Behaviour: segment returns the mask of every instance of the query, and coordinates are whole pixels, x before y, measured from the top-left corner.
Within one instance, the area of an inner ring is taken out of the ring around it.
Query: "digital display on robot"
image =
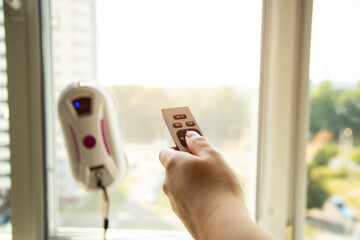
[[[91,98],[87,97],[84,97],[80,98],[73,100],[73,105],[75,109],[78,114],[78,115],[82,115],[89,114],[91,111]]]

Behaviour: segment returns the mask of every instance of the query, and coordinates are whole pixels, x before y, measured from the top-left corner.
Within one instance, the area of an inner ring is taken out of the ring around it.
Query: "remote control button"
[[[178,120],[179,119],[186,119],[187,118],[186,114],[175,114],[177,115],[173,115],[173,118]]]
[[[92,148],[94,147],[96,143],[96,139],[93,136],[89,135],[87,136],[83,139],[83,143],[86,148]]]
[[[176,128],[181,128],[183,126],[182,123],[173,123],[173,127]]]
[[[202,135],[199,130],[194,128],[189,128],[191,129],[184,129],[177,131],[177,136],[180,141],[180,142],[184,147],[188,147],[187,146],[185,139],[185,136],[186,132],[190,131],[194,131],[201,135]]]
[[[189,121],[185,123],[187,124],[185,125],[190,126],[195,126],[195,122],[193,121]]]

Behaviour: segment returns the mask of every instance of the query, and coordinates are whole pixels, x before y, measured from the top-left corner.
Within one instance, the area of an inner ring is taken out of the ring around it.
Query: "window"
[[[122,229],[121,236],[133,238],[165,235],[186,238],[182,226],[170,209],[166,197],[154,194],[161,184],[162,169],[157,160],[158,150],[173,144],[158,112],[141,110],[159,108],[166,104],[189,105],[206,134],[225,154],[242,179],[246,181],[248,201],[252,215],[256,212],[260,225],[282,240],[294,225],[294,235],[302,240],[304,218],[305,162],[303,158],[306,135],[308,79],[308,70],[312,0],[286,0],[264,1],[263,14],[261,1],[190,2],[172,3],[168,1],[135,2],[73,0],[43,1],[23,1],[20,10],[4,6],[7,50],[7,67],[10,116],[11,134],[11,173],[12,177],[11,198],[11,219],[14,239],[44,239],[47,233],[52,239],[68,239],[76,236],[100,237],[101,216],[99,196],[88,194],[73,184],[61,133],[57,121],[56,105],[61,90],[70,82],[92,79],[112,89],[117,94],[120,104],[120,115],[126,150],[132,165],[127,179],[111,197],[112,201],[118,200],[112,209],[112,227],[109,234],[117,235],[115,229]],[[124,114],[130,114],[133,120],[144,117],[154,120],[155,130],[147,121],[137,122],[147,132],[137,132]],[[230,141],[216,138],[220,127]],[[223,108],[234,103],[243,115],[233,114],[235,108]],[[141,191],[147,178],[153,190]],[[260,38],[262,38],[262,65],[260,68]],[[230,109],[236,120],[226,118]],[[127,208],[125,203],[137,204],[135,208]],[[259,158],[259,175],[256,170],[256,158]],[[106,49],[107,44],[113,44],[112,52]],[[138,214],[138,210],[147,211],[148,215]],[[275,194],[268,186],[277,186]],[[262,32],[259,24],[264,16]],[[261,85],[258,79],[261,69]],[[221,118],[212,118],[221,114]],[[141,145],[142,152],[137,151]]]
[[[11,232],[10,213],[10,199],[9,197],[11,185],[10,176],[10,165],[9,134],[9,111],[7,102],[8,98],[7,87],[6,60],[5,41],[4,18],[2,5],[2,1],[0,4],[0,234],[7,234]]]
[[[360,209],[359,192],[360,181],[359,134],[360,72],[359,68],[360,62],[360,31],[358,27],[360,6],[359,1],[347,0],[334,0],[330,1],[314,0],[311,52],[310,83],[310,110],[311,114],[310,129],[311,136],[307,149],[308,180],[306,226],[306,239],[360,239],[359,225]]]
[[[46,102],[53,111],[47,122],[47,129],[54,137],[54,142],[49,141],[46,149],[53,149],[53,159],[48,159],[49,222],[52,236],[61,235],[68,231],[79,231],[83,228],[101,227],[101,195],[87,193],[75,184],[71,172],[62,134],[57,120],[56,105],[61,91],[70,83],[85,80],[93,80],[112,89],[119,103],[119,114],[125,148],[130,165],[126,179],[111,195],[110,227],[123,229],[183,231],[184,227],[171,210],[169,203],[161,188],[164,172],[158,160],[158,154],[161,148],[174,145],[164,123],[160,111],[162,107],[178,105],[189,105],[206,136],[220,149],[245,183],[250,211],[254,217],[256,190],[259,80],[261,35],[262,1],[171,1],[157,0],[153,1],[79,0],[51,0],[52,66],[53,78],[51,84],[53,96]]]

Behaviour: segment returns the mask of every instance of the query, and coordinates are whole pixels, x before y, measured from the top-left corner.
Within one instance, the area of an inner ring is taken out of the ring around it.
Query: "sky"
[[[247,1],[241,0],[208,1],[194,0],[173,1],[169,0],[144,0],[132,1],[102,0],[97,2],[97,25],[98,75],[99,81],[106,85],[123,84],[138,84],[148,86],[175,87],[208,87],[230,85],[256,89],[259,85],[261,33],[262,1],[258,0]],[[311,54],[310,79],[315,83],[325,80],[330,80],[335,82],[354,83],[360,80],[360,0],[314,0]]]
[[[150,86],[183,87],[195,87],[231,85],[246,86],[258,86],[259,77],[262,1],[258,0],[247,1],[241,0],[208,1],[190,0],[175,1],[167,0],[142,0],[132,1],[102,0],[97,2],[98,6],[97,22],[99,78],[100,82],[119,83],[125,84],[132,83]]]
[[[341,83],[354,83],[360,81],[360,0],[314,0],[313,14],[312,37],[310,68],[310,79],[314,82],[319,82],[325,80]]]

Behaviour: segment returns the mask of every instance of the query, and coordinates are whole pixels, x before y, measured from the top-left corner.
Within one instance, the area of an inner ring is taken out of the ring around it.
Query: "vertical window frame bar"
[[[259,122],[258,185],[257,219],[262,227],[280,239],[303,239],[306,196],[306,173],[305,150],[308,139],[309,113],[308,95],[309,89],[309,70],[312,10],[313,0],[280,0],[268,1],[264,1],[261,71],[260,110]]]
[[[13,9],[4,2],[4,14],[6,37],[7,67],[9,100],[10,124],[10,144],[11,158],[10,162],[11,166],[11,193],[10,197],[11,205],[12,239],[16,240],[27,239],[32,240],[45,239],[46,235],[44,163],[43,113],[41,51],[41,35],[39,1],[35,0],[30,0],[26,1],[21,1],[21,6],[19,10]]]

